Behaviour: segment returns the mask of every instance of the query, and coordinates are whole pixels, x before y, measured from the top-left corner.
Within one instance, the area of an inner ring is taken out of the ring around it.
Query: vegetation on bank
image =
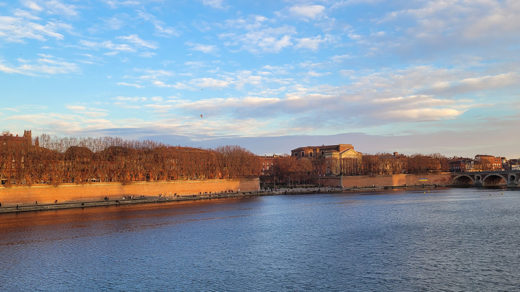
[[[95,182],[116,182],[129,183],[133,181],[149,181],[191,179],[214,179],[248,177],[261,177],[263,182],[285,184],[313,184],[316,178],[330,175],[332,167],[342,175],[385,175],[405,173],[415,174],[448,171],[450,159],[438,154],[430,155],[411,155],[387,154],[363,155],[361,159],[343,159],[339,161],[331,159],[305,158],[298,159],[290,156],[277,156],[270,159],[271,167],[261,169],[267,158],[258,156],[238,146],[226,146],[213,149],[204,149],[166,145],[151,141],[131,141],[113,137],[91,138],[58,138],[43,134],[35,139],[33,143],[4,143],[0,145],[0,180],[5,187],[14,184],[30,185],[35,184],[84,183]]]
[[[280,184],[284,185],[301,184],[314,184],[316,178],[326,176],[330,173],[332,168],[338,168],[341,175],[349,176],[364,175],[372,175],[415,174],[436,173],[449,171],[449,163],[451,159],[438,154],[427,155],[417,154],[411,156],[396,154],[378,153],[380,154],[368,155],[364,154],[360,160],[347,158],[338,161],[323,159],[302,158],[298,159],[290,156],[281,156],[273,158],[273,167],[261,177],[264,184]]]
[[[35,184],[85,183],[90,182],[120,182],[169,180],[186,179],[203,179],[253,177],[259,177],[261,168],[257,156],[239,146],[226,146],[211,150],[183,147],[168,146],[150,141],[129,141],[118,138],[107,137],[94,139],[90,138],[83,139],[71,138],[53,138],[47,135],[38,137],[40,147],[18,143],[6,143],[0,147],[0,176],[3,185],[20,184],[28,185]]]

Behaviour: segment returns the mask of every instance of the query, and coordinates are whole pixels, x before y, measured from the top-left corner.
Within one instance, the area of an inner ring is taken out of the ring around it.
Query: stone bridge
[[[452,173],[452,184],[458,186],[466,186],[489,187],[505,186],[510,187],[520,187],[520,171],[485,171],[483,172],[468,172]]]

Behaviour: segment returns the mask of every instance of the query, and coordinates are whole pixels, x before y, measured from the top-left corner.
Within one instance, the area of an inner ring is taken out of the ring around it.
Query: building
[[[458,172],[493,171],[499,171],[509,167],[503,163],[507,160],[503,157],[497,157],[490,155],[476,155],[475,159],[463,158],[457,159],[449,162],[450,172]]]
[[[0,184],[3,185],[7,184],[8,182],[13,183],[26,182],[22,175],[26,169],[26,154],[29,152],[33,145],[32,140],[32,135],[30,130],[26,130],[22,137],[16,136],[8,132],[4,132],[0,137],[0,152],[2,156],[0,159]],[[36,147],[38,143],[36,139]]]
[[[3,147],[9,147],[7,148],[15,147],[19,147],[21,146],[25,148],[29,148],[32,144],[32,134],[30,130],[26,130],[25,129],[23,137],[19,137],[18,135],[14,136],[8,132],[4,132],[0,137],[0,146]]]
[[[497,157],[490,155],[476,155],[475,158],[475,164],[479,166],[478,167],[480,171],[498,171],[503,170],[502,158],[501,157]]]
[[[261,174],[263,176],[267,176],[272,175],[274,163],[276,158],[280,156],[276,155],[272,155],[270,156],[266,155],[264,156],[259,156],[259,158],[261,162],[262,167]]]
[[[361,153],[357,152],[351,144],[338,144],[336,145],[308,146],[298,148],[291,150],[291,156],[298,158],[304,158],[302,157],[323,159],[330,158],[338,159],[347,158],[356,158],[356,159],[361,157]]]
[[[321,161],[324,167],[323,171],[316,171],[319,173],[327,175],[337,175],[344,174],[352,168],[356,168],[360,165],[362,157],[361,153],[357,152],[351,144],[339,144],[335,145],[307,146],[298,148],[291,150],[291,156],[300,159],[304,158]],[[315,166],[319,164],[315,162]]]
[[[451,172],[470,172],[475,171],[475,161],[472,159],[466,158],[463,158],[452,161],[449,162],[449,167]]]
[[[508,169],[514,171],[520,171],[520,159],[512,159],[508,161]]]

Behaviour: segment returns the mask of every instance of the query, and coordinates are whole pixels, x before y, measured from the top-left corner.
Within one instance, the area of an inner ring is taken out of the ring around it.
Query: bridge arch
[[[489,174],[484,177],[482,181],[483,186],[486,187],[500,186],[504,186],[508,184],[508,178],[507,178],[500,174],[495,174],[497,173],[493,174]]]
[[[460,176],[456,176],[453,180],[453,185],[460,186],[471,186],[475,184],[475,179],[468,175],[458,175]]]
[[[518,182],[518,177],[516,173],[510,173],[508,176],[508,184],[517,184]]]

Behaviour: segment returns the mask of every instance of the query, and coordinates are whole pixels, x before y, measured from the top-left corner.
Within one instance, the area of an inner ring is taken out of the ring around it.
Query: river
[[[341,291],[417,291],[421,290],[476,291],[518,290],[520,286],[520,191],[475,189],[449,189],[426,192],[420,191],[394,191],[365,194],[329,194],[270,196],[252,198],[64,210],[0,215],[0,291],[79,291],[83,290],[138,291],[194,291],[293,291],[312,290]]]

